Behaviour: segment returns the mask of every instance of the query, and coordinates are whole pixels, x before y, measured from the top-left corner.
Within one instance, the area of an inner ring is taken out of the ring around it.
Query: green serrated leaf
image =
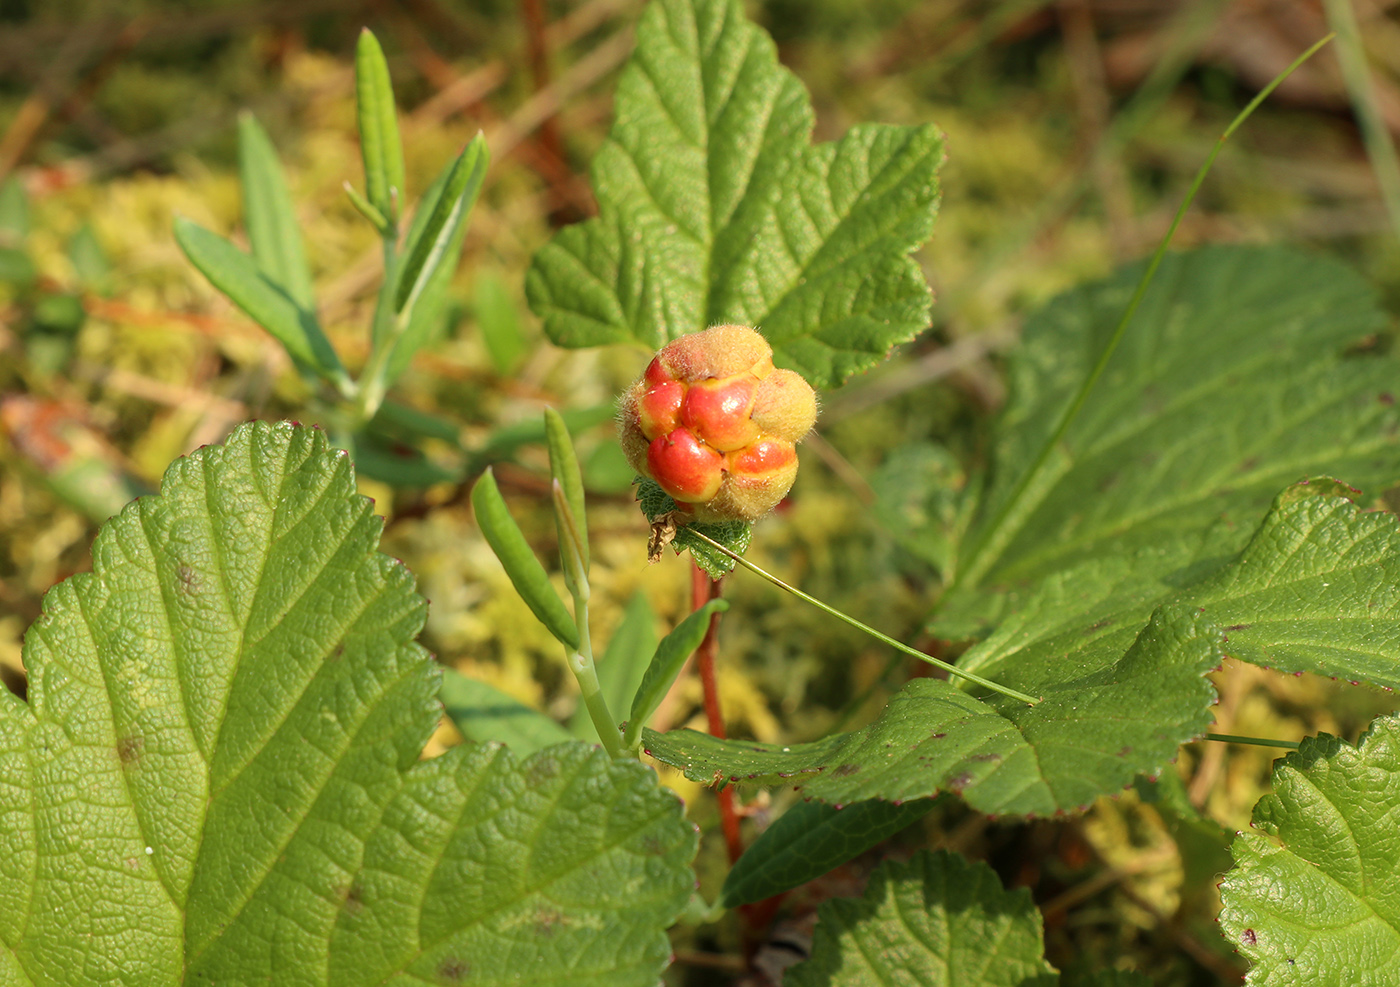
[[[1239,833],[1232,847],[1235,865],[1221,885],[1221,932],[1253,963],[1245,982],[1260,986],[1305,984],[1311,987],[1393,987],[1400,982],[1400,874],[1400,824],[1395,811],[1400,802],[1400,714],[1376,719],[1356,747],[1326,735],[1304,740],[1300,749],[1274,764],[1274,793],[1263,797],[1254,809],[1252,833]]]
[[[673,551],[678,555],[684,550],[689,552],[695,564],[713,579],[720,579],[733,570],[736,563],[722,552],[693,535],[692,530],[697,530],[739,555],[744,554],[750,544],[752,536],[752,524],[742,521],[710,523],[693,523],[676,527],[675,538],[671,543]],[[638,490],[637,497],[643,512],[651,522],[655,523],[677,511],[677,503],[648,477],[638,476],[636,482]]]
[[[745,18],[738,0],[660,0],[647,8],[638,28],[636,49],[618,82],[614,128],[592,165],[599,218],[563,230],[537,254],[527,277],[527,297],[552,341],[571,348],[637,340],[653,350],[681,335],[726,322],[757,326],[770,341],[780,364],[797,370],[816,387],[831,387],[879,361],[894,345],[909,340],[927,325],[932,295],[910,252],[929,238],[938,201],[937,171],[944,157],[943,138],[935,128],[862,125],[835,143],[810,145],[814,114],[802,84],[778,62],[771,38]]]
[[[176,240],[190,261],[214,285],[250,317],[275,337],[294,359],[341,386],[349,386],[349,379],[334,349],[319,327],[313,312],[299,306],[286,291],[263,275],[253,260],[227,240],[182,217],[177,217],[174,226]]]
[[[992,635],[965,653],[958,666],[994,679],[1091,636],[1116,633],[1125,626],[1137,626],[1155,606],[1167,605],[1193,608],[1226,634],[1226,652],[1238,659],[1289,671],[1308,671],[1395,688],[1400,686],[1400,542],[1393,515],[1363,513],[1333,481],[1310,481],[1284,490],[1236,557],[1221,559],[1212,554],[1219,544],[1238,540],[1238,532],[1223,524],[1164,545],[1073,567],[1045,580],[1033,593],[1012,599],[1013,610]]]
[[[417,760],[440,715],[435,664],[413,641],[427,610],[404,566],[376,551],[381,522],[357,491],[349,460],[313,428],[255,423],[171,466],[159,496],[136,501],[103,528],[93,547],[93,569],[52,589],[24,642],[29,702],[0,689],[0,972],[6,983],[64,986],[274,982],[374,984],[401,977],[425,983],[471,975],[495,983],[530,969],[534,984],[607,986],[655,984],[670,952],[664,930],[690,898],[695,832],[649,770],[577,744],[552,747],[523,762],[495,745],[463,747],[428,762]]]
[[[995,814],[1044,815],[1081,809],[1097,797],[1119,791],[1139,773],[1154,771],[1173,756],[1179,744],[1200,735],[1211,721],[1213,691],[1204,674],[1222,660],[1221,633],[1191,608],[1159,609],[1139,634],[1131,624],[1063,647],[1063,641],[1025,651],[1020,662],[999,669],[1000,683],[1044,698],[1034,707],[997,695],[980,701],[945,680],[917,679],[907,684],[869,727],[813,742],[788,746],[721,740],[689,730],[644,734],[643,747],[657,759],[683,770],[693,780],[797,785],[806,796],[844,805],[868,799],[909,800],[954,790],[978,811]]]
[[[507,746],[518,756],[525,757],[548,746],[574,739],[556,721],[490,685],[449,668],[443,668],[440,695],[445,711],[459,731],[467,740],[481,743],[498,742]]]
[[[727,876],[716,904],[727,909],[769,898],[821,876],[880,843],[922,818],[930,811],[934,802],[922,799],[901,804],[872,800],[838,808],[819,802],[799,802],[791,807],[747,848]]]
[[[1386,325],[1373,289],[1343,264],[1289,248],[1214,247],[1166,258],[1133,323],[1082,411],[1021,502],[994,531],[989,528],[1043,445],[1121,315],[1141,273],[1137,266],[1061,297],[1029,321],[1010,363],[1011,397],[997,430],[993,477],[979,518],[961,548],[985,544],[969,570],[964,557],[957,579],[964,588],[1032,581],[1082,560],[1170,542],[1223,520],[1238,530],[1235,542],[1218,530],[1221,552],[1236,551],[1276,491],[1308,474],[1328,474],[1381,490],[1395,480],[1400,418],[1391,396],[1400,365],[1392,354],[1352,348]]]
[[[300,308],[308,312],[316,311],[310,270],[306,260],[298,219],[276,152],[266,132],[251,114],[243,113],[239,120],[239,163],[244,209],[244,219],[253,257],[260,271],[268,280],[282,288]]]
[[[1060,978],[1043,958],[1042,922],[1027,890],[1006,891],[990,867],[945,851],[932,854],[923,851],[906,864],[885,863],[876,868],[861,899],[833,899],[821,905],[810,959],[790,969],[783,981],[785,987],[903,987],[914,983],[924,987],[1054,987]]]
[[[358,122],[368,201],[390,224],[397,221],[406,195],[404,161],[390,76],[381,46],[369,29],[361,30],[356,49],[356,87]]]

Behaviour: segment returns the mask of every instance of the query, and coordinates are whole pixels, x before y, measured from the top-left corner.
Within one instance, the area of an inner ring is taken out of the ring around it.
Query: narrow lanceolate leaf
[[[401,211],[405,189],[405,169],[393,93],[388,68],[382,49],[374,35],[366,28],[361,31],[356,50],[356,89],[358,121],[368,200],[380,214],[393,223]]]
[[[1221,553],[1237,550],[1277,491],[1307,475],[1334,475],[1364,489],[1384,490],[1399,477],[1400,419],[1394,400],[1400,360],[1366,341],[1387,324],[1372,288],[1345,266],[1328,259],[1283,248],[1217,247],[1167,257],[1115,356],[1066,436],[1013,509],[1009,502],[1120,317],[1141,273],[1136,267],[1061,297],[1029,321],[1010,365],[1011,398],[998,426],[992,478],[977,520],[960,547],[959,582],[965,588],[1033,581],[1083,560],[1169,543],[1224,520],[1236,529],[1216,531]]]
[[[314,314],[315,306],[311,276],[304,251],[299,224],[278,157],[266,132],[251,114],[245,113],[239,119],[239,161],[246,229],[253,256],[261,273],[269,280],[282,288],[301,309]]]
[[[183,218],[176,218],[174,226],[176,240],[188,258],[205,277],[250,317],[275,337],[294,359],[336,383],[348,383],[348,377],[335,351],[317,323],[314,313],[300,306],[285,289],[265,276],[255,261],[227,240]]]
[[[533,553],[518,526],[510,515],[489,468],[476,483],[471,498],[478,525],[521,597],[550,632],[569,649],[577,650],[579,646],[578,630],[558,594],[553,588],[543,567]]]
[[[551,407],[546,407],[544,414],[546,437],[552,476],[561,486],[577,533],[584,570],[588,569],[590,556],[586,520],[586,506],[582,475],[567,424],[558,411]],[[561,529],[559,533],[562,543],[565,533]]]
[[[435,664],[413,641],[427,610],[404,566],[376,551],[381,522],[357,491],[350,463],[315,429],[255,423],[171,466],[159,496],[138,500],[103,527],[94,545],[92,570],[52,589],[25,642],[29,702],[0,689],[0,972],[5,982],[60,987],[262,983],[345,985],[459,980],[467,969],[485,982],[500,982],[527,968],[537,984],[651,985],[670,954],[664,930],[689,898],[694,831],[644,767],[600,758],[582,744],[559,745],[522,762],[500,747],[472,745],[420,764],[419,756],[441,713]]]
[[[745,18],[738,0],[661,0],[646,9],[638,30],[636,50],[618,82],[614,128],[592,166],[599,218],[563,230],[537,255],[527,278],[528,300],[556,344],[578,347],[638,339],[653,351],[674,337],[726,322],[758,326],[773,345],[777,362],[800,371],[814,386],[830,387],[872,364],[927,325],[932,295],[911,254],[931,233],[939,192],[937,172],[944,156],[942,136],[932,127],[864,125],[831,144],[811,145],[814,116],[807,93],[796,77],[779,65],[771,38]]]
[[[478,134],[453,162],[437,196],[425,196],[419,208],[422,215],[421,225],[416,219],[405,246],[405,261],[400,274],[395,296],[395,312],[401,312],[416,300],[447,257],[449,246],[462,228],[480,190],[489,160],[483,135]]]
[[[874,871],[862,899],[834,899],[821,905],[810,959],[789,970],[784,987],[899,987],[916,984],[926,987],[1054,987],[1060,978],[1044,958],[1041,919],[1027,890],[1006,891],[990,867],[942,850],[934,855],[923,851],[906,864],[884,863]]]
[[[1033,707],[998,695],[979,700],[944,680],[916,679],[905,686],[870,726],[810,743],[786,746],[721,740],[690,730],[643,734],[643,747],[659,760],[684,770],[692,780],[796,785],[806,796],[842,805],[867,799],[907,800],[955,790],[978,811],[997,814],[1045,815],[1082,808],[1096,797],[1121,790],[1138,773],[1154,771],[1173,756],[1179,744],[1200,734],[1211,721],[1209,706],[1214,694],[1204,674],[1221,661],[1221,633],[1189,608],[1159,609],[1139,634],[1130,625],[1061,650],[1027,653],[1025,662],[1000,669],[1000,683],[1045,698]]]
[[[572,739],[569,733],[553,719],[486,683],[462,674],[450,668],[444,668],[440,695],[445,711],[464,738],[477,743],[497,742],[504,744],[520,757],[528,756],[545,747]]]
[[[628,724],[624,739],[626,745],[631,746],[635,743],[646,723],[659,707],[664,697],[674,683],[686,661],[702,643],[713,616],[728,610],[728,601],[715,598],[690,614],[661,641],[643,675],[642,680],[632,701]]]
[[[901,804],[872,800],[840,808],[817,802],[800,802],[792,806],[744,852],[727,876],[716,904],[729,908],[770,898],[821,876],[880,843],[922,818],[932,808],[932,800],[917,800]]]
[[[1327,735],[1305,740],[1300,749],[1275,763],[1274,793],[1263,797],[1254,808],[1252,832],[1239,834],[1232,847],[1235,864],[1221,886],[1221,931],[1252,964],[1246,983],[1260,987],[1306,984],[1310,987],[1393,987],[1400,978],[1400,818],[1400,714],[1375,720],[1357,748]]]
[[[481,187],[489,160],[483,136],[478,135],[455,161],[441,173],[420,200],[404,244],[404,251],[387,277],[395,279],[395,312],[408,318],[389,358],[385,384],[393,382],[406,370],[414,355],[434,341],[445,328],[452,279],[456,272],[471,211]],[[390,323],[388,317],[377,329],[380,338]],[[444,225],[434,226],[439,219]]]

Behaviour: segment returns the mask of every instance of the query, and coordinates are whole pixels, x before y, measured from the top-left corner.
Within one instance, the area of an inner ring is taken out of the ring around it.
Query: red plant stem
[[[711,616],[705,636],[698,648],[695,657],[697,670],[701,681],[708,729],[713,737],[724,739],[726,734],[715,672],[715,662],[717,651],[717,636],[720,614],[716,613]],[[737,807],[732,789],[725,787],[717,792],[721,824],[731,865],[737,861],[743,850]],[[704,571],[692,564],[692,609],[698,610],[711,600],[720,597],[721,581],[710,579]]]

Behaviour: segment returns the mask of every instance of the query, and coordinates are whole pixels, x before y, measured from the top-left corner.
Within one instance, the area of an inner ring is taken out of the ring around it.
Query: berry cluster
[[[794,445],[811,429],[816,417],[816,396],[803,377],[792,371],[774,367],[771,348],[759,333],[748,327],[725,325],[679,338],[661,349],[642,377],[625,392],[620,403],[621,445],[632,466],[655,481],[697,521],[755,520],[767,513],[784,497],[794,481],[798,463]]]

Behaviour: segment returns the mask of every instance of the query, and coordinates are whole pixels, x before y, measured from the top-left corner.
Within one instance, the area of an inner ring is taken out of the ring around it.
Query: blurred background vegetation
[[[595,628],[603,644],[636,594],[644,594],[662,630],[689,609],[689,567],[682,558],[646,566],[646,529],[607,423],[609,402],[646,361],[638,350],[564,352],[547,344],[523,302],[523,270],[554,228],[593,214],[587,166],[609,125],[613,79],[628,53],[639,0],[0,0],[0,676],[23,695],[20,641],[50,584],[84,568],[95,527],[130,497],[156,488],[166,463],[251,418],[313,418],[310,390],[277,346],[194,273],[171,239],[175,214],[240,237],[236,118],[250,109],[268,129],[285,162],[316,278],[322,323],[349,364],[361,362],[379,274],[378,238],[344,197],[342,181],[361,182],[354,118],[353,48],[361,26],[371,26],[387,50],[402,114],[411,195],[479,129],[486,133],[494,164],[470,225],[448,322],[393,392],[403,412],[432,416],[397,466],[392,433],[365,489],[386,519],[385,550],[409,563],[432,605],[425,642],[444,662],[566,719],[576,700],[553,639],[528,616],[475,527],[464,494],[488,460],[544,558],[554,558],[543,449],[526,441],[544,403],[587,412],[579,443],[593,497]],[[864,120],[939,124],[950,143],[935,239],[918,254],[938,297],[932,330],[878,369],[830,395],[790,503],[758,527],[752,556],[814,594],[890,632],[938,648],[919,632],[935,590],[929,553],[900,537],[900,519],[948,506],[952,495],[911,497],[900,475],[941,467],[952,492],[1003,392],[997,365],[1026,313],[1060,290],[1151,251],[1219,132],[1262,85],[1322,34],[1343,4],[1305,0],[764,0],[747,5],[814,96],[821,140]],[[1245,827],[1275,750],[1195,744],[1166,776],[1072,820],[1022,823],[981,818],[949,802],[885,854],[936,844],[989,860],[1009,885],[1030,887],[1046,916],[1049,956],[1058,966],[1147,970],[1157,985],[1237,983],[1243,966],[1215,930],[1214,873],[1227,866],[1222,831]],[[1334,44],[1290,78],[1225,149],[1176,243],[1284,241],[1344,257],[1375,281],[1393,312],[1400,303],[1400,245],[1382,145],[1400,133],[1400,2],[1352,0],[1373,112],[1369,143]],[[916,668],[743,573],[731,577],[720,649],[722,692],[732,734],[800,741],[867,719]],[[1229,665],[1219,677],[1221,731],[1292,739],[1324,729],[1350,738],[1396,699],[1364,688]],[[855,892],[871,860],[857,861],[789,898],[774,931],[752,947],[760,972],[795,961],[822,897]],[[741,935],[733,923],[678,932],[674,983],[739,983]],[[699,869],[710,894],[725,868],[711,798],[670,774],[707,836]],[[686,683],[662,712],[666,723],[703,725],[698,684]],[[790,794],[749,796],[750,826],[760,827]]]

